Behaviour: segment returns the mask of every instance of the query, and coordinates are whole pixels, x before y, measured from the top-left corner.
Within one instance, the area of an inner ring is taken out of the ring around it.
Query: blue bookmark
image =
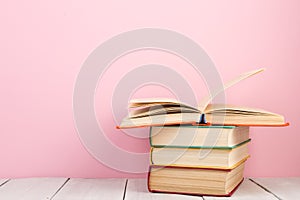
[[[200,117],[199,124],[206,124],[207,123],[206,120],[205,114],[201,114]]]

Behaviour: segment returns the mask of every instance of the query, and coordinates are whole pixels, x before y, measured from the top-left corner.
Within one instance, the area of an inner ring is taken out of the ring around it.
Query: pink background
[[[179,32],[191,38],[203,47],[214,62],[224,81],[246,71],[265,66],[267,71],[226,91],[227,102],[231,103],[263,108],[284,115],[291,126],[284,128],[251,128],[252,142],[250,146],[251,157],[248,161],[245,172],[247,177],[263,177],[300,176],[300,154],[299,145],[300,137],[299,114],[300,110],[299,75],[297,69],[300,65],[300,15],[299,10],[300,2],[296,0],[282,1],[233,1],[151,1],[147,2],[137,1],[108,1],[104,4],[97,1],[30,1],[1,1],[0,6],[0,22],[1,26],[0,39],[1,66],[0,81],[1,100],[0,109],[0,177],[60,176],[77,177],[144,177],[145,174],[127,174],[110,169],[97,161],[88,153],[79,140],[73,119],[72,104],[73,87],[83,62],[98,45],[117,34],[134,29],[146,27],[165,28]],[[97,87],[109,92],[119,77],[114,75],[120,68],[129,70],[139,65],[153,62],[170,66],[188,80],[200,99],[207,92],[202,79],[194,74],[191,67],[176,57],[156,51],[147,51],[129,55],[117,61]],[[115,124],[110,118],[105,125],[106,133],[113,143],[125,149],[140,152],[146,152],[150,149],[146,140],[137,142],[129,137],[125,137],[120,130],[114,129]],[[172,96],[168,91],[157,86],[140,88],[133,96]],[[100,104],[96,103],[96,112],[101,122],[100,113],[112,112],[110,107],[102,108]],[[96,102],[103,93],[96,91]],[[147,129],[141,129],[141,134],[146,133]]]

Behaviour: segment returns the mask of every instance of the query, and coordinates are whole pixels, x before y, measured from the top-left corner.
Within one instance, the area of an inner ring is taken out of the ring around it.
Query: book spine
[[[149,141],[151,148],[153,144],[152,143],[152,133],[153,129],[152,131],[152,126],[150,126],[149,133]]]
[[[147,180],[147,187],[149,192],[153,192],[152,191],[150,187],[150,178],[151,168],[152,168],[150,164],[148,171]]]
[[[153,154],[152,156],[153,152],[153,148],[151,146],[150,153],[150,163],[151,165],[154,164],[153,159]]]

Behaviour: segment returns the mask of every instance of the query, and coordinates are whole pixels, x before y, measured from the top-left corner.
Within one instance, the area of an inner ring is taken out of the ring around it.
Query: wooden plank
[[[1,187],[3,183],[4,184],[8,179],[0,179],[0,185]]]
[[[281,199],[300,199],[300,177],[292,177],[290,178],[253,178],[252,180],[260,185],[270,191],[275,195]]]
[[[13,179],[8,182],[2,186],[0,188],[0,199],[11,200],[19,199],[26,200],[35,200],[50,199],[66,180],[65,178],[25,178],[23,179]]]
[[[276,200],[277,198],[273,195],[269,193],[254,183],[247,179],[246,178],[243,182],[231,197],[209,197],[205,196],[204,199],[207,200],[250,200],[257,199],[272,200]]]
[[[177,200],[202,200],[202,197],[196,196],[182,195],[170,194],[156,193],[152,193],[148,191],[147,186],[147,179],[129,179],[127,185],[125,197],[125,200],[164,200],[168,199]]]
[[[126,179],[85,179],[77,178],[75,179],[70,179],[58,193],[54,196],[53,200],[87,200],[106,199],[121,200],[123,199],[124,191],[126,183]]]

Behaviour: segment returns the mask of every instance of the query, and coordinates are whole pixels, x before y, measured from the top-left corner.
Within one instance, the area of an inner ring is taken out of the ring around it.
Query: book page
[[[228,88],[238,83],[243,80],[248,78],[265,70],[266,69],[263,68],[256,70],[245,73],[240,75],[224,84],[223,88],[220,88],[215,91],[211,95],[209,94],[201,100],[198,106],[198,108],[200,111],[204,111],[207,106],[211,101],[211,100],[219,94],[224,91]]]
[[[168,107],[173,107],[171,106],[178,107],[182,107],[189,108],[193,110],[198,111],[198,109],[192,106],[185,103],[180,102],[174,99],[160,98],[144,98],[142,99],[136,99],[130,100],[129,104],[129,108],[137,108],[142,107],[147,108],[155,106]]]
[[[198,113],[200,112],[196,109],[192,109],[187,107],[181,106],[176,106],[178,107],[173,106],[167,107],[169,106],[161,105],[156,105],[154,106],[146,107],[136,110],[134,110],[129,113],[129,117],[132,118],[148,116],[159,115],[174,113]]]
[[[262,109],[246,107],[244,106],[239,106],[227,104],[226,105],[222,104],[208,104],[208,105],[205,109],[205,113],[211,113],[209,114],[216,113],[222,113],[228,115],[233,114],[238,115],[236,114],[245,115],[259,115],[270,116],[279,115]]]

